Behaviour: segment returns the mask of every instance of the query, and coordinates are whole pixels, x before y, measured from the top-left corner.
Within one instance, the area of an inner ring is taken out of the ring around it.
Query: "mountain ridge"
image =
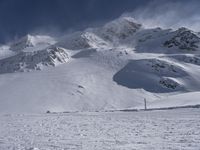
[[[155,103],[158,108],[161,101],[163,107],[164,99],[167,105],[167,97],[179,97],[178,94],[197,93],[200,89],[200,80],[197,78],[200,71],[199,59],[200,61],[200,38],[197,33],[185,28],[181,28],[175,30],[157,28],[151,29],[146,29],[134,19],[129,17],[122,17],[107,23],[101,27],[92,28],[58,37],[53,37],[42,35],[28,35],[6,45],[0,47],[0,104],[1,112],[18,112],[22,111],[29,112],[43,112],[47,110],[54,111],[98,111],[133,108],[138,108],[142,106],[145,97],[150,105]],[[184,105],[181,99],[176,101],[175,106]],[[184,100],[185,104],[190,101],[187,96]],[[193,104],[200,104],[196,99]]]

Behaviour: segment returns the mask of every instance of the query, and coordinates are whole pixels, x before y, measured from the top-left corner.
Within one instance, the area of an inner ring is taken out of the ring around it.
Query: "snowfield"
[[[88,112],[83,113],[39,114],[14,115],[4,114],[0,115],[0,149],[3,150],[199,150],[200,146],[200,109],[191,109],[166,110],[155,111],[125,112],[106,112],[92,113]]]

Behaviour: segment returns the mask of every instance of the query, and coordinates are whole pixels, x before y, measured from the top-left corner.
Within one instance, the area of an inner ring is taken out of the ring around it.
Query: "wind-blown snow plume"
[[[198,1],[193,0],[189,1],[181,0],[183,1],[176,1],[178,0],[170,1],[166,1],[162,0],[160,1],[154,0],[154,1],[143,7],[139,8],[131,13],[126,13],[122,15],[125,16],[132,16],[140,22],[143,23],[144,26],[148,28],[151,27],[157,27],[159,26],[165,28],[171,28],[176,29],[183,26],[191,29],[196,31],[200,31],[200,13]]]

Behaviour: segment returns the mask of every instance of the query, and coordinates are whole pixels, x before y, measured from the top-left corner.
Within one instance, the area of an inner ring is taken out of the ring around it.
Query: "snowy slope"
[[[176,106],[199,103],[198,99],[192,101],[189,99],[181,100],[183,96],[178,96],[182,94],[190,95],[192,92],[197,98],[200,87],[200,81],[199,77],[200,71],[200,60],[199,35],[192,31],[184,28],[181,28],[176,31],[170,30],[164,30],[160,28],[150,29],[145,29],[132,18],[123,17],[107,23],[103,27],[91,28],[70,34],[57,38],[41,35],[28,35],[16,41],[0,47],[0,112],[44,112],[48,110],[53,111],[94,111],[111,110],[133,108],[141,107],[145,97],[150,105],[160,107],[168,106],[167,102],[170,101],[170,106]]]

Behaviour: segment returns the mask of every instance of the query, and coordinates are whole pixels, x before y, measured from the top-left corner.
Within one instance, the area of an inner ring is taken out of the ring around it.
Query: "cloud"
[[[144,7],[140,7],[131,13],[122,14],[132,16],[138,21],[144,25],[144,27],[154,27],[171,28],[175,29],[183,26],[191,29],[196,31],[200,31],[200,8],[199,10],[200,1],[194,0],[187,1],[185,0],[177,0],[169,1],[159,0],[155,0]]]
[[[86,28],[91,27],[99,26],[106,22],[114,19],[120,16],[124,11],[129,12],[134,11],[131,13],[127,13],[124,15],[130,15],[143,24],[147,27],[155,27],[159,26],[165,28],[176,28],[182,26],[190,28],[197,31],[200,31],[200,9],[198,8],[200,5],[200,0],[108,0],[66,0],[27,0],[0,0],[0,43],[4,43],[11,40],[15,37],[19,37],[23,36],[28,33],[55,34],[64,34],[78,30],[82,30]]]

